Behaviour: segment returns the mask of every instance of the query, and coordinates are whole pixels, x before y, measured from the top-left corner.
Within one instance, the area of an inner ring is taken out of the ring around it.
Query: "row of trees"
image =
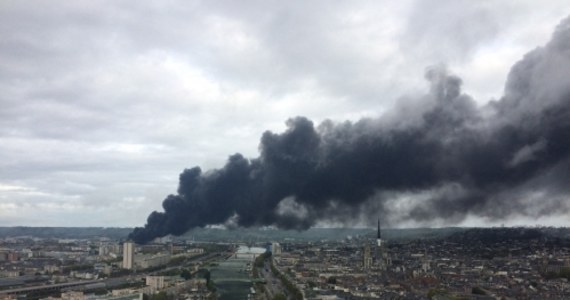
[[[557,272],[549,272],[545,274],[545,278],[548,279],[566,278],[566,279],[570,280],[570,268],[564,268]]]
[[[270,262],[271,270],[275,276],[279,278],[280,280],[284,285],[290,295],[292,295],[293,299],[298,300],[302,300],[303,296],[302,292],[298,289],[296,285],[291,282],[288,277],[281,273],[274,265],[272,261]]]

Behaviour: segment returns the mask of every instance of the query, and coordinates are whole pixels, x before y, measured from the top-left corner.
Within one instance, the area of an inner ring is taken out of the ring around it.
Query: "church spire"
[[[378,224],[377,235],[377,239],[380,240],[381,238],[381,233],[380,222],[380,218],[378,218]]]

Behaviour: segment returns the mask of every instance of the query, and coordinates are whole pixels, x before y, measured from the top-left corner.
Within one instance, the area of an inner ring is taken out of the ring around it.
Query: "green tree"
[[[186,280],[189,280],[192,276],[191,272],[187,269],[185,269],[181,272],[180,276]]]
[[[281,294],[278,294],[274,296],[273,299],[274,300],[287,300],[287,297],[285,295]]]
[[[476,286],[472,288],[472,294],[482,295],[486,295],[486,292],[481,288]]]
[[[169,300],[169,298],[166,292],[162,291],[158,293],[151,296],[150,299],[151,300]]]

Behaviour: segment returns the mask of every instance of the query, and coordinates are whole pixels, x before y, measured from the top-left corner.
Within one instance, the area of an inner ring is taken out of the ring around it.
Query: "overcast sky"
[[[295,116],[306,116],[317,124],[326,119],[336,121],[357,120],[363,117],[382,117],[403,97],[425,93],[428,87],[424,77],[426,67],[442,64],[464,80],[463,90],[481,105],[501,96],[509,68],[527,52],[547,42],[557,24],[570,13],[569,1],[469,1],[85,1],[53,1],[3,0],[0,8],[0,226],[142,226],[149,212],[160,209],[165,195],[176,192],[178,176],[183,169],[199,165],[204,170],[221,167],[229,155],[238,152],[247,157],[258,157],[259,136],[266,130],[280,132],[285,129],[285,119]],[[534,220],[545,224],[561,220]]]

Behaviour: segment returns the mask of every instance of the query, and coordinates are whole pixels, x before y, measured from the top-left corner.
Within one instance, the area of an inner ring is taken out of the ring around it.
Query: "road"
[[[265,286],[267,294],[269,299],[273,299],[276,295],[281,294],[287,296],[287,292],[286,289],[282,283],[279,278],[274,275],[271,270],[271,265],[269,260],[264,261],[264,267],[258,269],[259,273],[263,279],[267,282]]]

